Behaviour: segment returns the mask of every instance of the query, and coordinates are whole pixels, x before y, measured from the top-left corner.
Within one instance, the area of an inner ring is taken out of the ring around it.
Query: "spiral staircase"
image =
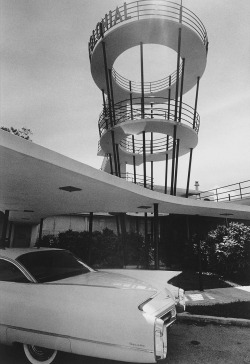
[[[197,108],[200,80],[204,72],[206,65],[208,46],[207,34],[204,26],[198,17],[188,9],[174,2],[162,0],[140,0],[121,5],[114,10],[107,13],[94,29],[89,41],[89,56],[92,76],[96,84],[102,93],[103,107],[98,122],[100,140],[99,141],[98,155],[104,156],[102,170],[120,177],[125,178],[146,188],[155,189],[154,182],[154,173],[155,163],[164,161],[165,169],[164,187],[163,191],[172,195],[178,194],[177,186],[179,157],[189,153],[189,160],[187,171],[186,197],[188,197],[193,150],[197,145],[200,120]],[[164,46],[176,52],[176,69],[162,79],[149,82],[144,81],[144,47],[148,44],[152,44]],[[132,79],[128,79],[118,73],[114,66],[118,57],[126,51],[135,46],[139,47],[140,59],[140,67],[139,82]],[[184,95],[195,87],[194,105],[190,106],[183,101]],[[138,171],[140,165],[143,171],[139,176]],[[133,172],[128,172],[129,165]]]

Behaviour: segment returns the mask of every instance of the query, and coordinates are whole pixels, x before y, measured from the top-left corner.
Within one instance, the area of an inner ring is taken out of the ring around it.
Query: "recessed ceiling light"
[[[82,189],[71,186],[64,186],[66,187],[61,187],[58,189],[63,190],[68,192],[72,192],[81,191]]]

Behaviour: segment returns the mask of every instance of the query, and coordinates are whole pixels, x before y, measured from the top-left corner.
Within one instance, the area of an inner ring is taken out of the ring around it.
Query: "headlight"
[[[165,359],[167,354],[167,329],[165,325],[164,326],[164,321],[156,317],[154,329],[155,345],[155,358],[156,360]]]

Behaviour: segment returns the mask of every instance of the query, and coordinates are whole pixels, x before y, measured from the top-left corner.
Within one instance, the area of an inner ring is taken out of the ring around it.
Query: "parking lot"
[[[217,326],[209,324],[203,325],[181,323],[177,323],[171,329],[169,333],[167,364],[240,364],[250,363],[250,331],[248,327],[222,326]],[[55,363],[60,364],[118,364],[120,363],[106,360],[61,353],[60,352]],[[27,364],[26,360],[23,355],[22,350],[3,346],[0,346],[0,364]]]

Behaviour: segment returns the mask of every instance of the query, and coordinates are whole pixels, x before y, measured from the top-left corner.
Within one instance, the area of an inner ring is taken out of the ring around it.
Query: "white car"
[[[167,351],[167,329],[176,319],[176,299],[166,287],[160,290],[145,282],[122,274],[96,271],[89,267],[71,253],[65,250],[56,249],[34,248],[22,249],[0,249],[0,343],[9,345],[16,343],[22,343],[26,356],[31,364],[41,363],[46,364],[52,363],[58,351],[62,351],[89,356],[132,362],[155,362],[166,357]],[[177,301],[179,308],[184,306],[184,291],[176,289],[179,294]]]

